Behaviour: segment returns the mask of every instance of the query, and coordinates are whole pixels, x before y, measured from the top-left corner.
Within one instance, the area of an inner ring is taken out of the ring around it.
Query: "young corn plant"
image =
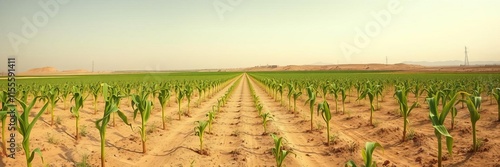
[[[195,135],[199,136],[200,144],[200,152],[198,153],[203,154],[203,138],[204,132],[208,124],[208,121],[197,121],[194,123],[198,123],[198,127],[197,125],[194,129],[195,133]]]
[[[209,133],[211,133],[211,129],[213,121],[215,120],[215,116],[216,112],[215,110],[215,106],[213,106],[211,111],[208,112],[206,116],[208,117],[208,121]]]
[[[414,102],[410,108],[408,105],[407,96],[406,91],[401,90],[397,90],[395,94],[398,102],[399,103],[400,111],[403,117],[403,134],[402,141],[403,143],[406,139],[406,135],[408,127],[409,120],[408,118],[411,112],[418,104],[418,102]]]
[[[452,155],[453,137],[449,134],[445,126],[444,127],[444,122],[448,113],[449,113],[452,107],[454,107],[457,97],[458,94],[455,94],[446,105],[445,105],[440,113],[438,113],[438,101],[436,97],[428,98],[427,99],[429,106],[430,111],[429,116],[433,126],[435,135],[437,137],[438,143],[438,166],[441,167],[442,165],[442,136],[446,136],[446,143],[448,151],[451,157]]]
[[[342,113],[345,113],[345,103],[347,96],[346,91],[346,87],[341,87],[340,90],[341,94],[342,108]]]
[[[80,136],[79,129],[79,125],[80,115],[79,111],[83,108],[84,102],[88,96],[87,97],[83,97],[83,95],[79,89],[78,87],[73,86],[72,99],[69,101],[74,101],[74,107],[73,105],[70,109],[70,111],[75,117],[75,130],[76,128],[75,140],[78,141]]]
[[[282,143],[283,137],[279,137],[279,139],[275,134],[271,134],[272,139],[273,137],[274,143],[274,148],[272,148],[272,152],[275,158],[276,165],[277,167],[281,167],[282,166],[284,161],[288,154],[292,153],[293,154],[296,156],[296,154],[290,151],[284,150],[283,147],[283,141]]]
[[[258,115],[261,115],[262,113],[263,105],[260,103],[258,103],[256,107],[257,111],[258,111]]]
[[[98,101],[99,93],[101,90],[101,86],[97,84],[95,84],[90,87],[92,92],[91,92],[93,96],[94,111],[94,115],[97,114],[98,110],[97,105]]]
[[[465,102],[467,105],[468,110],[469,110],[472,127],[472,131],[473,141],[472,149],[475,153],[477,151],[480,145],[478,144],[476,136],[476,124],[477,122],[480,118],[479,109],[481,105],[481,97],[479,96],[473,96],[467,95],[470,96]],[[462,94],[468,94],[466,93],[462,92]]]
[[[335,112],[338,113],[338,93],[340,89],[339,88],[337,84],[331,84],[331,85],[330,89],[331,88],[329,92],[333,95],[333,98],[335,102]]]
[[[264,113],[260,115],[262,119],[262,123],[264,128],[264,133],[262,134],[267,134],[267,122],[269,122],[272,118],[273,120],[273,118],[269,112],[265,113]]]
[[[497,102],[498,112],[498,121],[500,121],[500,88],[497,88],[492,90],[494,92],[492,93],[495,98]]]
[[[293,95],[294,105],[294,111],[293,109],[294,113],[296,113],[296,102],[298,98],[302,95],[302,92],[300,91],[294,91]]]
[[[380,143],[376,142],[368,142],[365,144],[365,148],[364,148],[361,153],[363,158],[364,164],[365,167],[375,167],[377,166],[375,161],[373,159],[373,153],[376,148],[379,147],[383,149],[383,148]],[[349,160],[345,165],[345,167],[357,167],[357,166],[353,160]]]
[[[167,103],[170,98],[171,94],[169,89],[161,89],[160,91],[159,89],[158,99],[161,106],[161,114],[163,130],[167,129],[166,128],[166,124],[165,111]]]
[[[370,125],[374,126],[373,125],[373,113],[375,109],[373,103],[376,93],[376,89],[372,84],[368,83],[367,84],[366,88],[362,91],[361,96],[357,99],[360,100],[366,97],[367,96],[369,97],[370,107]]]
[[[51,123],[50,126],[54,125],[54,110],[56,106],[58,101],[60,100],[59,95],[59,89],[56,87],[51,87],[49,84],[49,89],[47,90],[46,95],[45,95],[48,100],[50,104]]]
[[[190,115],[190,106],[191,98],[193,94],[193,88],[192,86],[188,84],[188,86],[187,84],[184,90],[186,92],[184,93],[188,103],[187,115]]]
[[[61,96],[60,98],[63,102],[64,110],[66,110],[68,106],[68,100],[67,100],[69,95],[71,92],[71,91],[68,84],[65,84],[65,85],[61,87],[60,96]]]
[[[284,88],[283,83],[282,85],[281,83],[277,85],[277,91],[279,92],[280,96],[280,106],[283,106],[283,94]]]
[[[295,89],[293,84],[291,83],[287,83],[288,92],[287,96],[288,100],[288,111],[292,110],[291,109],[291,97],[293,96]]]
[[[132,95],[132,100],[131,104],[134,111],[134,121],[138,114],[139,113],[141,117],[141,123],[140,132],[142,144],[143,152],[144,154],[147,153],[146,144],[147,137],[146,134],[147,131],[146,126],[148,120],[149,120],[153,104],[152,105],[152,101],[148,100],[149,93],[143,90],[140,95]]]
[[[103,117],[95,122],[96,128],[99,130],[101,142],[101,167],[105,167],[105,150],[106,132],[106,128],[111,118],[111,114],[115,113],[116,111],[123,122],[132,128],[132,127],[124,113],[119,110],[118,105],[118,100],[120,99],[119,95],[113,94],[109,94],[108,89],[112,89],[114,88],[105,83],[104,83],[102,84],[103,96],[105,100],[105,108],[103,113]]]
[[[310,86],[305,89],[307,89],[308,97],[310,97],[306,100],[305,105],[308,103],[309,103],[310,110],[311,122],[311,133],[313,130],[313,115],[314,107],[316,99],[316,96],[317,94],[311,84]]]
[[[35,104],[37,99],[41,98],[45,98],[43,97],[36,96],[31,102],[32,103],[27,104],[23,101],[16,98],[23,110],[22,115],[17,112],[15,114],[18,121],[17,128],[19,132],[23,137],[22,144],[22,146],[24,150],[26,158],[27,166],[30,167],[32,166],[32,162],[34,158],[34,154],[37,153],[42,159],[42,163],[44,162],[42,154],[39,148],[37,148],[32,151],[31,152],[30,145],[30,136],[33,128],[40,117],[47,107],[49,103],[47,101],[45,104],[32,120],[30,123],[29,118],[29,113],[30,115],[32,109]]]
[[[326,128],[327,134],[326,142],[329,147],[330,143],[330,126],[331,114],[329,105],[326,100],[322,103],[319,103],[318,106],[317,110],[318,116],[321,112],[321,115],[326,124]]]
[[[185,91],[181,89],[181,91],[180,89],[177,93],[176,99],[177,99],[178,106],[178,110],[179,120],[181,120],[181,116],[183,113],[181,109],[181,105],[182,99],[183,99],[185,95]]]

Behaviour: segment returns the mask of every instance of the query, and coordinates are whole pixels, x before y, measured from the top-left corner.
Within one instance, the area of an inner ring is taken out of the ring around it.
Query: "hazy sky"
[[[247,67],[268,64],[286,65],[290,64],[385,63],[385,57],[389,57],[389,63],[397,63],[405,61],[425,61],[464,60],[464,44],[469,48],[469,61],[500,61],[500,0],[323,0],[319,1],[303,0],[161,0],[151,1],[137,0],[0,0],[0,64],[6,64],[6,56],[17,55],[17,65],[20,72],[34,67],[53,66],[60,70],[79,69],[91,69],[93,59],[97,70],[156,70]]]

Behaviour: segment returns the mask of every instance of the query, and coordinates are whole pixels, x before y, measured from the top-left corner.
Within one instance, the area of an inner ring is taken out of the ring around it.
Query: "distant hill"
[[[408,61],[402,62],[405,64],[410,64],[426,66],[459,66],[464,64],[464,61],[454,60],[452,61],[437,61],[433,62],[425,61]],[[500,65],[500,61],[473,61],[468,63],[471,65]]]

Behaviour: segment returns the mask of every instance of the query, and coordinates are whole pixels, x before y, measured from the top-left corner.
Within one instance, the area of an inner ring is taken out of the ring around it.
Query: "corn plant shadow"
[[[295,144],[295,146],[302,147],[316,148],[319,147],[324,146],[324,144],[321,144],[324,142],[312,145],[307,145]]]
[[[315,152],[309,151],[305,151],[295,148],[293,148],[292,152],[297,152],[307,154],[322,155],[324,155],[324,153]],[[322,145],[321,143],[320,145]],[[316,145],[315,147],[317,147]]]
[[[250,148],[246,146],[241,146],[244,147],[240,150],[243,151],[248,152],[248,153],[256,155],[266,155],[265,151],[264,153],[259,153],[251,150],[259,150],[256,148]],[[226,153],[220,153],[223,154],[228,155],[232,155],[232,154],[231,152],[233,151]]]
[[[168,156],[174,153],[180,149],[184,149],[192,151],[196,153],[198,153],[198,150],[195,150],[195,149],[184,146],[177,146],[179,147],[175,147],[169,150],[164,151],[164,154],[158,154],[153,156]]]
[[[246,148],[238,150],[240,151],[244,152],[242,151],[255,155],[267,155],[267,153],[263,152],[265,153],[258,153],[253,151],[247,150],[249,148]],[[236,151],[230,151],[232,152],[222,153],[220,154],[227,155],[234,155]]]
[[[99,139],[93,136],[89,135],[86,136],[92,141],[100,142],[100,137]]]
[[[243,122],[239,122],[242,124],[254,126],[256,125],[260,125],[263,123],[259,122],[253,123]]]
[[[140,151],[133,150],[126,148],[119,147],[114,144],[110,143],[112,142],[106,141],[106,146],[110,146],[116,148],[118,150],[123,150],[133,153],[142,154],[142,150]]]
[[[242,114],[241,117],[243,117],[249,119],[259,118],[260,117],[254,116],[250,116]],[[256,111],[256,113],[257,113],[257,112]],[[253,115],[253,114],[252,113],[252,115]]]
[[[63,126],[60,126],[56,124],[54,129],[58,132],[61,133],[61,132],[67,135],[74,140],[76,140],[76,137],[75,136],[70,134],[67,132],[67,128]]]
[[[252,134],[248,132],[241,132],[239,133],[244,134],[250,136],[254,136],[254,137],[258,136],[262,136],[262,133]]]
[[[500,121],[496,120],[494,121],[492,121],[487,127],[490,129],[498,129],[496,128],[500,125]]]
[[[63,159],[64,159],[68,160],[72,162],[76,162],[73,155],[72,156],[73,151],[71,151],[68,147],[64,145],[60,145],[61,150],[65,153],[64,154],[62,153],[57,154]]]
[[[475,154],[473,153],[468,153],[464,160],[458,162],[450,165],[451,166],[465,166],[465,163],[470,160],[470,158]]]

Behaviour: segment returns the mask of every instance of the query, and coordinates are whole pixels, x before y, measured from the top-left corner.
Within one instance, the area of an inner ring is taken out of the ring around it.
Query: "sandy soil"
[[[269,96],[261,84],[252,79],[248,82],[245,74],[240,81],[232,80],[222,89],[209,98],[203,100],[199,107],[192,107],[190,117],[184,116],[178,121],[176,102],[172,96],[167,112],[169,122],[165,131],[161,128],[160,108],[156,107],[148,124],[150,131],[147,143],[148,153],[143,155],[138,129],[140,119],[133,121],[134,131],[118,120],[116,126],[109,125],[108,129],[106,150],[107,166],[117,166],[121,167],[138,166],[275,166],[274,158],[271,152],[273,141],[269,135],[263,134],[264,130],[254,105],[249,87],[249,83],[253,86],[264,107],[263,112],[270,112],[274,118],[268,125],[268,132],[277,134],[287,139],[284,146],[297,154],[290,154],[285,161],[285,166],[343,166],[346,161],[353,158],[359,165],[362,161],[360,153],[366,141],[376,141],[382,144],[384,151],[378,150],[373,154],[379,166],[436,166],[437,144],[428,116],[429,111],[421,96],[420,99],[421,107],[415,109],[410,117],[410,129],[414,131],[413,139],[402,142],[402,117],[398,115],[398,104],[392,96],[393,92],[392,87],[384,92],[384,97],[379,103],[379,108],[374,114],[374,126],[368,125],[369,117],[369,101],[355,102],[355,97],[350,95],[345,106],[347,112],[342,113],[342,106],[339,100],[338,112],[335,111],[335,103],[330,95],[326,98],[332,108],[331,135],[335,138],[330,146],[326,145],[326,130],[324,121],[314,113],[314,130],[310,131],[310,115],[308,106],[304,105],[305,95],[301,96],[297,102],[297,113],[292,113],[285,95],[282,102]],[[60,123],[50,127],[50,114],[44,114],[36,124],[31,139],[31,148],[41,148],[45,162],[51,166],[73,166],[87,154],[92,167],[100,165],[100,150],[99,135],[94,123],[102,115],[101,111],[95,116],[91,97],[82,111],[81,125],[86,127],[88,134],[75,143],[74,119],[61,101],[54,112],[60,119]],[[496,132],[500,125],[497,119],[497,104],[491,104],[488,98],[484,97],[480,120],[477,125],[477,136],[484,143],[479,152],[473,153],[469,149],[472,143],[472,137],[469,114],[466,108],[459,108],[455,126],[451,133],[455,140],[452,159],[446,152],[444,166],[500,166],[500,151],[493,148],[500,148],[500,134]],[[233,93],[227,103],[218,114],[210,132],[205,135],[204,146],[207,150],[207,155],[199,154],[199,139],[194,133],[195,121],[206,119],[206,114],[233,82],[237,84]],[[16,159],[1,157],[0,166],[25,166],[23,151],[19,150]],[[128,99],[123,99],[121,107],[132,119],[132,108],[128,106]],[[36,156],[33,162],[34,166],[42,166],[41,158]],[[187,110],[187,104],[184,100],[181,110]],[[103,108],[103,101],[99,99],[99,110]],[[38,103],[34,110],[38,111],[42,105]],[[445,126],[450,127],[450,120],[448,119]],[[317,102],[323,101],[323,97],[318,97]],[[411,96],[410,100],[414,102],[415,98]],[[155,99],[155,107],[159,105]]]

